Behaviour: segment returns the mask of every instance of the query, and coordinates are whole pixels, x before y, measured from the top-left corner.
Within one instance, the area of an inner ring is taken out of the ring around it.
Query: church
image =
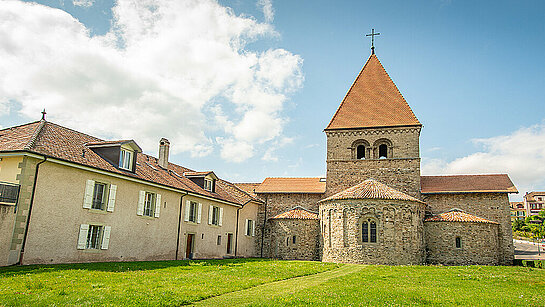
[[[401,265],[426,263],[452,265],[471,264],[508,265],[512,263],[514,252],[508,194],[518,192],[507,174],[438,176],[421,176],[419,139],[422,126],[373,51],[324,131],[327,139],[326,178],[267,178],[259,183],[232,183],[219,177],[211,170],[197,171],[169,162],[170,141],[160,138],[158,158],[145,154],[135,140],[105,140],[47,121],[44,112],[42,120],[0,130],[0,265],[117,261],[135,261],[257,257],[349,263]]]
[[[511,264],[514,256],[508,193],[518,193],[507,174],[438,176],[421,176],[420,169],[419,137],[422,125],[382,65],[373,51],[324,131],[327,139],[327,178],[267,178],[261,183],[237,184],[241,188],[263,200],[265,204],[259,208],[258,231],[261,238],[260,249],[263,257],[315,260],[334,262],[374,264]]]

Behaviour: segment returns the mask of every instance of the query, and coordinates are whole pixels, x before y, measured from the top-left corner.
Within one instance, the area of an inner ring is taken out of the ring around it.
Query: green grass
[[[0,305],[170,305],[175,306],[197,303],[204,306],[238,306],[246,304],[257,306],[298,306],[311,305],[350,306],[449,305],[468,306],[545,306],[545,270],[525,267],[461,266],[446,267],[438,266],[385,266],[341,265],[299,261],[279,261],[259,259],[239,259],[234,260],[141,262],[56,265],[0,268]]]
[[[312,262],[278,261],[259,259],[239,259],[235,260],[177,261],[106,263],[73,264],[0,268],[0,305],[79,305],[185,305],[205,298],[252,287],[257,285],[294,277],[307,275],[334,269],[337,265]]]

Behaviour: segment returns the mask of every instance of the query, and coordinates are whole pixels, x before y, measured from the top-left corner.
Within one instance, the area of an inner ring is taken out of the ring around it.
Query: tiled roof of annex
[[[290,210],[279,214],[271,218],[272,219],[304,219],[315,220],[319,220],[319,217],[317,213],[308,210],[302,207],[298,206]]]
[[[459,209],[452,209],[448,211],[440,214],[439,214],[428,217],[423,222],[459,222],[478,223],[482,223],[499,224],[496,222],[492,221],[479,217],[469,214]]]
[[[138,179],[172,188],[197,194],[236,204],[243,204],[250,200],[261,201],[227,181],[218,179],[215,193],[205,190],[182,174],[195,171],[173,163],[168,163],[168,168],[164,169],[157,164],[157,158],[140,152],[137,156],[135,173],[120,169],[113,165],[87,146],[87,144],[108,143],[117,144],[125,141],[107,141],[43,120],[39,121],[0,130],[0,152],[29,152],[78,164]]]
[[[481,175],[460,175],[438,176],[421,176],[421,194],[464,193],[519,193],[507,174],[483,174]]]
[[[354,82],[325,130],[379,127],[402,126],[422,126],[416,117],[408,104],[374,53],[369,58]]]
[[[415,198],[392,188],[384,184],[373,179],[367,179],[359,184],[340,192],[320,201],[320,202],[324,202],[334,200],[357,199],[379,199],[396,200],[411,201],[415,202],[424,203],[422,201]]]
[[[311,178],[299,177],[284,178],[276,177],[267,177],[255,190],[256,194],[265,193],[296,193],[317,194],[321,194],[325,193],[326,185],[325,178],[317,177],[309,177]]]

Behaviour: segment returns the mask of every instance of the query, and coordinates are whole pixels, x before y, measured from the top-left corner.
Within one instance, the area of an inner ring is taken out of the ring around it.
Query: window
[[[197,220],[198,214],[198,203],[192,201],[188,201],[188,205],[186,207],[186,220],[190,222],[197,223],[198,219]]]
[[[19,185],[6,183],[0,183],[0,203],[7,204],[15,205],[17,202],[19,191]]]
[[[255,221],[253,220],[248,219],[246,220],[245,235],[248,236],[255,236]]]
[[[96,182],[95,182],[91,208],[93,209],[104,210],[105,208],[104,203],[105,205],[106,185],[107,184]]]
[[[381,144],[380,146],[379,144],[379,159],[382,158],[388,158],[388,152],[387,154],[388,148],[389,147],[385,144]]]
[[[461,248],[462,246],[461,238],[460,237],[456,237],[455,242],[456,248]]]
[[[89,225],[89,229],[88,231],[87,238],[86,249],[99,249],[101,244],[101,241],[103,226],[93,225]]]
[[[145,193],[144,208],[143,215],[151,217],[155,216],[154,215],[154,209],[156,205],[156,195],[155,193],[147,192]]]
[[[204,179],[204,189],[211,192],[213,191],[213,180],[209,179]]]
[[[217,245],[221,245],[221,235],[218,235],[217,238]]]
[[[222,220],[223,212],[223,208],[215,206],[210,205],[209,214],[209,218],[208,222],[210,226],[211,225],[222,226]]]
[[[289,246],[290,238],[291,237],[287,237],[286,240],[286,246]]]
[[[119,166],[120,168],[128,170],[132,170],[133,154],[133,152],[123,149],[121,149],[120,153],[120,157]]]
[[[295,234],[292,238],[292,243],[295,244],[296,244],[296,238]]]
[[[377,227],[376,222],[369,219],[369,220],[363,222],[362,225],[362,242],[364,243],[368,243],[368,242],[372,243],[376,243],[377,241]]]
[[[358,145],[356,150],[357,152],[357,154],[356,158],[359,159],[365,159],[365,146],[363,145]]]

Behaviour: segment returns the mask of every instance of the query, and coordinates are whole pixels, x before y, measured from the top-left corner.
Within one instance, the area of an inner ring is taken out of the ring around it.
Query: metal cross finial
[[[45,107],[41,113],[42,115],[42,120],[45,120],[45,117],[47,113],[46,114]]]
[[[372,29],[372,33],[370,34],[365,35],[367,36],[371,36],[372,40],[372,44],[371,51],[372,49],[372,54],[375,54],[374,49],[375,49],[374,44],[374,36],[379,35],[381,34],[379,33],[375,33],[375,31],[376,30]]]

